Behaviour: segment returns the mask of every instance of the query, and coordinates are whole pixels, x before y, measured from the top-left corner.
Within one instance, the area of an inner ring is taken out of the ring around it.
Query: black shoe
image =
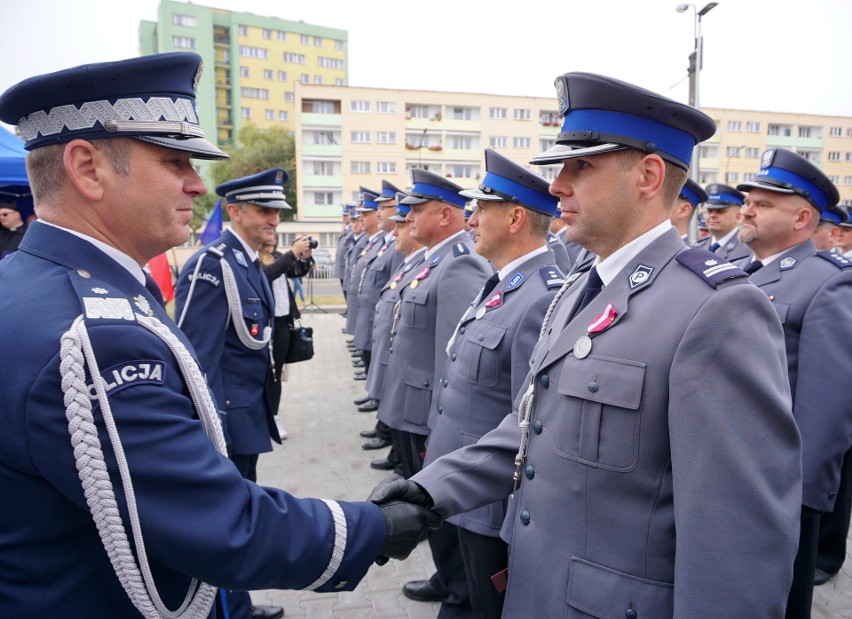
[[[376,459],[370,462],[370,467],[377,470],[392,470],[395,468],[395,464],[390,461],[386,458]]]
[[[356,360],[361,360],[362,358],[362,353],[357,349],[352,348],[351,357]]]
[[[252,619],[279,619],[284,616],[284,608],[273,606],[267,606],[261,605],[259,606],[251,605],[251,615]]]
[[[351,365],[355,368],[360,368],[365,367],[363,360],[358,359],[360,360],[354,360]]]
[[[366,374],[363,372],[359,372],[354,375],[354,380],[359,381],[365,381],[366,379]]]
[[[366,443],[362,444],[362,450],[372,450],[381,449],[387,447],[391,445],[391,441],[387,439],[383,438],[377,437]]]
[[[443,601],[447,598],[446,594],[435,589],[429,580],[417,580],[406,583],[402,588],[402,593],[411,600],[428,602]]]
[[[358,398],[352,402],[357,406],[359,406],[366,403],[367,402],[372,399],[369,395],[367,395],[362,398]]]
[[[377,432],[374,428],[373,430],[361,431],[359,434],[360,437],[365,438],[371,439],[376,437],[377,436]]]
[[[814,585],[819,586],[825,584],[835,576],[836,576],[836,573],[833,574],[825,571],[819,568],[815,568]]]
[[[377,411],[379,407],[379,400],[371,399],[366,402],[359,406],[358,406],[357,410],[360,412],[370,412]]]

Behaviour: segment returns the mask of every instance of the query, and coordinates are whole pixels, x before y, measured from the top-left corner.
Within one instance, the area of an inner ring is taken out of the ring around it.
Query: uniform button
[[[540,420],[536,420],[533,424],[533,430],[536,434],[540,434],[542,432],[543,426],[542,422]]]
[[[540,385],[544,388],[548,388],[549,384],[549,376],[546,374],[542,374],[539,379]]]
[[[453,353],[451,356],[451,360],[454,361],[456,360],[456,353]]]
[[[443,379],[442,383],[444,388],[446,388],[448,385],[448,381],[447,379]]]
[[[443,410],[443,409],[440,405],[437,409],[437,413],[440,415],[442,414]]]
[[[525,467],[525,471],[526,477],[530,480],[534,478],[535,474],[535,471],[534,466],[530,465]]]
[[[336,589],[343,589],[348,583],[348,581],[344,580],[342,580],[338,582],[334,585],[335,590]]]
[[[599,383],[595,381],[592,381],[588,383],[588,390],[593,393],[596,393],[599,389]]]
[[[225,403],[228,407],[231,403],[230,400],[226,400]]]
[[[484,340],[484,335],[480,334],[478,337],[479,342]]]
[[[638,615],[636,611],[635,610],[631,608],[626,611],[625,615],[625,619],[637,619]]]
[[[466,327],[461,327],[459,331],[459,333],[463,334],[464,332],[465,334]]]
[[[429,383],[428,381],[424,381],[423,386],[424,384],[424,388],[429,388]]]
[[[520,513],[520,519],[523,525],[528,525],[530,521],[530,515],[528,511],[525,510]]]

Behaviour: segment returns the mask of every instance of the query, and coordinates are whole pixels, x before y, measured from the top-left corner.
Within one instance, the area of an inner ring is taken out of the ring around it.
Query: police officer
[[[367,266],[376,258],[384,243],[384,231],[380,229],[379,224],[377,194],[361,186],[359,205],[357,209],[361,216],[366,241],[362,249],[354,256],[350,278],[350,291],[352,295],[347,300],[347,310],[346,333],[354,336],[359,307],[358,298],[363,286],[363,279]],[[368,350],[366,355],[361,351],[363,362],[368,363]],[[356,349],[360,349],[355,343]]]
[[[405,476],[410,476],[420,470],[429,429],[428,421],[435,379],[441,376],[447,359],[446,345],[458,320],[493,271],[486,260],[472,252],[472,244],[464,228],[463,211],[466,199],[459,194],[461,187],[439,175],[422,169],[413,169],[413,187],[402,203],[412,206],[407,218],[412,238],[426,246],[424,263],[409,284],[400,291],[383,394],[379,404],[378,419],[392,428],[393,443],[399,452]],[[469,610],[468,592],[463,580],[463,568],[459,560],[456,570],[462,577],[454,580],[452,590],[433,576],[430,587],[417,580],[403,586],[403,592],[413,599],[439,599],[445,597],[446,613],[456,605],[461,613]]]
[[[497,269],[462,318],[447,348],[449,356],[440,384],[433,397],[433,418],[425,465],[462,446],[473,443],[498,425],[511,410],[514,394],[521,391],[529,368],[529,360],[547,310],[556,292],[564,282],[564,276],[554,262],[554,255],[546,238],[558,201],[548,193],[548,182],[488,148],[485,155],[487,173],[478,189],[462,191],[463,196],[476,199],[478,206],[470,221],[476,233],[476,252],[491,262]],[[498,537],[505,514],[505,501],[501,500],[473,511],[449,519],[441,529],[450,532],[456,529],[474,616],[482,618],[501,616],[503,596],[490,579],[507,568],[507,545]]]
[[[732,187],[722,184],[711,184],[706,187],[707,199],[705,203],[705,215],[707,228],[711,234],[707,237],[697,240],[693,246],[710,251],[732,262],[742,259],[750,254],[749,250],[737,239],[738,225],[741,219],[740,209],[743,204],[744,195]]]
[[[555,238],[561,242],[565,249],[564,258],[561,251],[554,249],[554,255],[557,259],[557,265],[563,273],[569,273],[574,263],[582,248],[578,245],[567,240],[566,233],[566,223],[560,217],[561,213],[557,208],[550,225],[548,239]]]
[[[708,195],[696,182],[688,178],[685,184],[671,209],[669,218],[673,226],[676,228],[685,244],[689,245],[688,229],[690,221],[700,204],[707,201]]]
[[[333,276],[340,281],[342,289],[343,283],[345,261],[344,257],[349,249],[348,245],[353,235],[350,220],[350,206],[347,204],[342,206],[342,210],[341,219],[343,227],[342,232],[338,239],[335,252],[335,256],[333,268]],[[344,299],[346,294],[344,291]]]
[[[837,245],[838,254],[839,252],[845,257],[852,258],[852,207],[846,205],[846,219],[840,224],[841,232]]]
[[[344,293],[344,297],[347,301],[347,307],[343,313],[345,318],[348,313],[348,294],[350,287],[352,268],[360,252],[366,244],[367,240],[364,234],[363,221],[361,218],[361,214],[358,210],[359,203],[350,205],[350,220],[352,235],[348,243],[343,266],[343,279],[342,286]]]
[[[837,211],[827,211],[821,214],[818,221],[817,226],[812,236],[812,240],[817,250],[832,251],[836,251],[842,232],[841,224],[846,221],[846,212],[839,206]]]
[[[19,209],[14,201],[0,202],[0,259],[12,252],[16,251],[28,227],[23,220]]]
[[[403,496],[451,516],[512,495],[502,532],[511,547],[504,617],[779,617],[783,611],[796,547],[800,491],[800,440],[791,412],[781,328],[768,299],[736,268],[708,252],[686,248],[667,218],[684,182],[694,146],[716,132],[713,120],[697,110],[619,80],[587,73],[569,73],[556,79],[559,109],[564,121],[556,145],[532,161],[564,164],[551,186],[568,224],[568,236],[599,256],[590,273],[566,280],[546,318],[516,410],[479,441],[436,460],[410,480],[396,480],[374,490],[374,500]],[[759,364],[742,350],[761,350]]]
[[[299,588],[326,591],[353,589],[377,554],[402,557],[412,549],[429,515],[399,504],[387,511],[371,504],[299,499],[277,489],[260,487],[242,477],[227,456],[219,418],[190,343],[167,315],[155,284],[141,270],[149,259],[188,239],[192,200],[207,191],[190,159],[227,157],[203,137],[194,102],[202,59],[195,53],[172,53],[79,67],[25,80],[0,95],[0,121],[17,125],[28,150],[28,169],[37,215],[16,253],[0,262],[0,337],[15,362],[4,364],[8,385],[0,394],[0,418],[5,432],[0,454],[0,492],[14,500],[2,501],[3,534],[0,538],[0,617],[162,617],[183,606],[185,617],[207,617],[219,587]]]
[[[760,171],[752,181],[738,185],[738,189],[748,192],[740,238],[754,254],[741,264],[750,275],[749,279],[766,294],[777,311],[784,329],[793,412],[802,437],[803,489],[799,548],[794,569],[794,578],[787,609],[787,618],[810,617],[817,549],[819,513],[832,511],[838,490],[843,456],[852,444],[852,394],[838,386],[846,384],[852,372],[852,358],[847,347],[837,344],[852,341],[852,262],[832,252],[816,250],[811,238],[821,216],[835,209],[839,199],[838,189],[818,168],[802,157],[788,150],[777,148],[763,152]]]

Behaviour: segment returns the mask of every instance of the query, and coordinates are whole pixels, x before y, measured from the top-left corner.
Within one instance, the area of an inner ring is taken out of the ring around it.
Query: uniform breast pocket
[[[254,303],[250,302],[244,302],[242,306],[242,314],[247,327],[252,336],[257,336],[261,335],[264,327],[268,325],[268,317],[263,305],[259,302]]]
[[[577,619],[611,617],[661,618],[673,616],[673,583],[642,578],[574,557],[570,560],[568,589],[566,600],[569,608],[568,619]]]
[[[463,374],[468,382],[487,387],[493,387],[498,384],[500,375],[500,351],[498,347],[506,332],[506,327],[482,321],[469,323],[465,331],[463,344],[459,351],[459,363]]]
[[[789,304],[774,302],[776,301],[772,301],[772,305],[776,311],[782,324],[785,324],[789,307]]]
[[[420,288],[414,289],[408,288],[402,296],[401,319],[404,325],[410,328],[417,329],[425,329],[428,325],[428,310],[427,306],[428,294],[428,290]]]
[[[555,450],[558,455],[593,467],[620,472],[630,472],[638,464],[638,455],[640,420],[639,411],[646,367],[644,363],[591,355],[581,361],[569,356],[563,366],[558,382],[559,403],[555,421],[557,427],[554,436]]]

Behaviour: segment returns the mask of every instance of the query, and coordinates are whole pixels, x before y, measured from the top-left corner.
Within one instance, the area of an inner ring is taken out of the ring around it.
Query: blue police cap
[[[687,179],[687,180],[679,195],[679,197],[689,202],[693,209],[697,208],[698,205],[708,200],[708,195],[703,188],[691,179]]]
[[[707,198],[705,207],[710,210],[717,209],[724,209],[734,206],[741,207],[744,203],[745,195],[732,187],[724,184],[715,183],[706,186]]]
[[[486,174],[478,188],[461,191],[461,196],[484,201],[505,201],[517,203],[529,209],[553,216],[559,201],[549,193],[549,182],[527,170],[491,148],[485,150]]]
[[[839,225],[844,228],[852,228],[852,207],[848,206],[839,206],[837,210],[842,211],[843,215],[842,220]]]
[[[360,219],[362,214],[358,211],[357,206],[350,208],[350,219],[353,220]]]
[[[761,168],[753,180],[738,185],[737,189],[747,192],[751,189],[760,189],[776,192],[800,195],[810,202],[821,214],[829,210],[837,211],[836,207],[840,197],[837,189],[824,173],[808,160],[793,152],[782,148],[773,148],[764,152],[761,157]]]
[[[469,220],[477,206],[477,199],[473,199],[467,203],[464,209],[464,217],[465,221]]]
[[[688,169],[693,149],[696,144],[712,136],[716,130],[715,122],[707,115],[693,108],[623,81],[591,73],[575,72],[559,76],[555,82],[560,116],[563,116],[563,125],[554,146],[533,158],[532,164],[549,164],[580,156],[587,156],[619,150],[629,147],[646,153],[656,153],[664,159],[684,169]]]
[[[377,200],[378,194],[360,185],[359,190],[360,193],[359,198],[359,204],[356,210],[361,213],[368,212],[372,212],[378,210],[378,204]]]
[[[382,180],[382,187],[381,194],[374,200],[378,203],[395,200],[396,194],[401,190],[391,183],[385,180]]]
[[[131,137],[163,147],[190,152],[194,157],[206,159],[224,159],[229,157],[204,138],[196,107],[196,92],[202,69],[202,58],[192,51],[151,55],[120,61],[85,65],[27,79],[8,89],[0,98],[0,120],[17,126],[28,150],[54,144],[65,143],[77,138],[94,139],[117,137]]]
[[[397,204],[396,209],[396,213],[388,218],[391,220],[397,222],[402,222],[406,221],[406,217],[412,208],[408,205],[401,202],[410,194],[400,191],[395,194],[395,199]]]
[[[698,217],[697,222],[697,228],[700,230],[707,230],[706,218],[705,218],[704,214],[703,214]]]
[[[434,200],[444,202],[452,206],[463,209],[466,201],[464,197],[460,195],[461,187],[441,176],[427,170],[416,168],[412,170],[413,187],[409,192],[409,196],[404,198],[405,204],[414,205]]]
[[[341,211],[342,215],[347,216],[349,215],[350,206],[347,204],[343,204],[342,207]]]
[[[227,181],[216,187],[216,193],[225,198],[227,204],[250,203],[265,207],[283,209],[291,209],[290,205],[286,202],[283,187],[288,179],[287,172],[281,168],[273,168],[256,174]]]

